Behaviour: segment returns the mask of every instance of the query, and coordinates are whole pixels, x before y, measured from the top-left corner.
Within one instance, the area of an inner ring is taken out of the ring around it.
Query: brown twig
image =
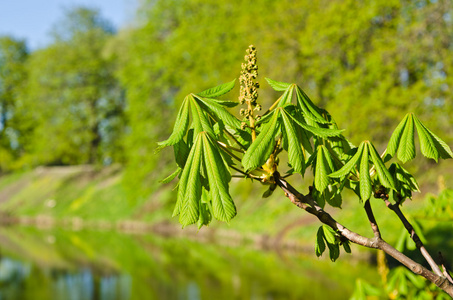
[[[381,234],[377,223],[374,216],[370,203],[369,199],[365,201],[365,203],[364,207],[374,235],[376,239],[377,238],[381,238]]]
[[[434,273],[440,276],[444,275],[437,264],[429,253],[424,246],[424,244],[416,233],[413,227],[407,219],[402,212],[398,203],[392,204],[388,199],[384,198],[384,201],[387,207],[393,211],[398,217],[410,235],[412,240],[414,241],[416,246],[420,251],[423,256],[430,266]]]
[[[429,270],[397,250],[392,246],[379,237],[368,238],[350,230],[338,222],[328,213],[323,210],[312,197],[310,193],[306,195],[301,194],[282,178],[280,176],[278,172],[274,172],[275,183],[283,190],[292,203],[311,214],[316,216],[321,222],[329,226],[353,243],[366,247],[383,250],[386,253],[394,258],[405,266],[414,273],[423,277],[432,282],[441,289],[445,291],[449,295],[453,298],[453,285],[443,274],[439,275],[434,273]]]
[[[445,263],[441,252],[439,252],[439,259],[443,270],[443,274],[450,282],[451,283],[453,284],[453,279],[449,272],[448,271],[445,265]]]

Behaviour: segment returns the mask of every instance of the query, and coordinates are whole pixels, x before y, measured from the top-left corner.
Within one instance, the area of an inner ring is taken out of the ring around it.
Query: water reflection
[[[349,299],[355,279],[355,273],[372,278],[378,276],[365,265],[355,266],[341,261],[334,264],[326,260],[316,260],[313,256],[289,255],[280,256],[271,252],[261,252],[245,247],[227,247],[208,244],[202,244],[186,239],[170,239],[152,235],[139,235],[133,236],[110,232],[100,232],[86,231],[75,232],[56,229],[43,231],[32,228],[0,228],[0,300],[79,299],[103,299],[107,300],[126,299],[185,299],[189,300],[206,299]]]

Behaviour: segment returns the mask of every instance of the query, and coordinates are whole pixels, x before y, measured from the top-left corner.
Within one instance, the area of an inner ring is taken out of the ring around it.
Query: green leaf
[[[336,235],[335,231],[329,226],[324,224],[322,226],[324,232],[324,236],[328,244],[335,244],[336,242]]]
[[[295,172],[303,174],[305,170],[305,157],[301,147],[301,142],[298,135],[296,131],[292,119],[288,118],[287,114],[284,110],[281,114],[283,120],[284,130],[288,143],[288,155],[289,163]]]
[[[391,156],[393,157],[395,155],[399,145],[403,131],[407,123],[409,118],[409,114],[408,113],[398,125],[392,134],[392,135],[388,144],[387,149],[387,153]]]
[[[194,145],[191,150],[179,182],[177,202],[173,214],[173,216],[179,215],[179,220],[182,225],[185,226],[192,224],[198,221],[199,215],[199,204],[201,193],[201,173],[200,175],[201,158],[203,154],[203,141],[199,134],[196,138]]]
[[[208,197],[208,192],[204,189],[203,188],[202,195],[202,200],[200,204],[200,209],[199,218],[197,224],[199,230],[203,225],[208,226],[211,221],[211,214],[209,208],[209,203],[210,201]]]
[[[177,164],[181,169],[185,166],[190,150],[188,146],[183,139],[177,143],[173,145],[175,160]],[[191,133],[194,131],[189,129],[188,138],[192,136]]]
[[[326,148],[322,145],[320,145],[317,150],[316,159],[316,163],[314,183],[315,188],[319,191],[322,192],[326,189],[329,184],[330,181],[328,175],[332,170],[331,167],[327,161],[327,158],[325,157],[326,153],[329,154],[322,148]]]
[[[233,101],[223,100],[207,98],[203,98],[203,99],[207,99],[216,103],[223,106],[231,108],[236,106],[240,104],[239,103],[238,101]]]
[[[402,133],[401,138],[398,149],[397,154],[398,159],[404,163],[413,159],[416,155],[414,141],[414,136],[415,134],[414,129],[413,114],[409,114],[409,116],[407,120],[407,123]]]
[[[266,162],[273,150],[275,142],[275,136],[278,129],[278,125],[279,109],[273,115],[272,119],[267,123],[263,126],[260,133],[256,139],[250,146],[247,150],[242,159],[242,163],[246,171],[252,170],[257,168],[261,166]]]
[[[419,136],[421,147],[421,151],[424,156],[428,158],[432,158],[437,161],[439,157],[445,159],[452,158],[453,154],[449,146],[442,140],[431,131],[414,115],[414,119],[417,130]]]
[[[433,139],[429,132],[426,129],[418,118],[414,115],[414,122],[417,129],[419,139],[420,143],[420,148],[422,153],[425,157],[434,159],[437,163],[439,155],[439,154],[437,150]]]
[[[326,121],[320,113],[318,107],[313,104],[313,103],[300,87],[296,86],[296,92],[297,100],[299,107],[302,111],[304,116],[311,119],[317,123],[326,124],[330,122]]]
[[[228,190],[228,183],[231,177],[230,173],[227,169],[220,153],[217,145],[207,134],[203,134],[204,144],[205,163],[210,190],[211,199],[212,199],[213,214],[216,219],[226,222],[229,222],[236,214],[236,208]]]
[[[371,196],[371,181],[369,169],[368,147],[368,143],[365,142],[364,148],[360,164],[360,195],[362,200],[368,200]]]
[[[183,227],[197,222],[199,218],[199,208],[202,190],[200,168],[202,158],[203,154],[202,143],[202,139],[198,137],[197,138],[199,141],[195,144],[194,149],[193,163],[190,169],[189,168],[189,173],[186,187],[184,197],[182,201],[181,211],[179,216],[179,220]]]
[[[279,91],[284,91],[288,89],[291,85],[290,83],[287,83],[275,81],[269,78],[265,78],[265,79],[274,90]]]
[[[166,184],[170,182],[180,174],[181,170],[180,166],[179,168],[178,166],[177,170],[170,175],[164,179],[158,182]]]
[[[324,240],[324,233],[323,228],[324,227],[320,226],[317,232],[317,236],[315,244],[315,252],[317,257],[320,257],[323,253],[325,250],[326,246]]]
[[[348,175],[353,168],[354,168],[361,157],[363,152],[364,147],[364,143],[361,143],[357,151],[353,157],[339,170],[330,174],[329,177],[336,178],[344,177],[344,176]]]
[[[297,110],[293,110],[291,114],[292,106],[286,106],[284,109],[286,113],[290,116],[291,116],[294,121],[295,122],[301,127],[305,130],[310,132],[315,135],[326,139],[330,137],[332,137],[339,136],[344,130],[333,129],[325,128],[314,127],[307,124],[302,121],[301,122],[302,117],[297,115]]]
[[[158,149],[176,144],[183,138],[187,131],[189,123],[189,101],[187,96],[183,102],[178,114],[174,127],[173,131],[169,138],[166,140],[158,143],[159,147]]]
[[[209,97],[213,98],[218,97],[225,94],[234,88],[235,82],[236,79],[233,80],[227,83],[222,84],[212,88],[208,89],[197,94],[198,95],[202,97]]]
[[[350,242],[348,241],[346,241],[342,243],[343,247],[345,251],[346,252],[350,254],[351,253]]]
[[[419,186],[414,177],[406,170],[400,165],[394,162],[389,169],[389,173],[393,175],[394,180],[396,189],[403,197],[411,198],[411,192],[414,191],[420,192]]]
[[[217,121],[221,120],[222,121],[227,125],[234,129],[237,129],[241,127],[241,121],[240,121],[223,107],[219,104],[211,100],[212,99],[201,98],[194,96],[203,103],[215,117]]]
[[[214,136],[214,132],[212,127],[209,122],[205,113],[196,100],[190,94],[192,116],[193,121],[194,133],[195,136],[204,131],[208,132],[209,133],[213,136]]]
[[[379,155],[377,151],[372,143],[369,143],[369,150],[370,156],[376,170],[377,176],[379,178],[379,182],[385,187],[395,189],[395,183],[392,176],[388,170],[385,166],[384,163]]]

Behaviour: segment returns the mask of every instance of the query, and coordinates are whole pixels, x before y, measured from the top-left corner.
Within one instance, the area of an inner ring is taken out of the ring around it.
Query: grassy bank
[[[130,197],[131,194],[123,184],[123,169],[119,166],[112,166],[98,169],[92,166],[73,166],[69,167],[41,167],[30,171],[0,176],[0,211],[2,215],[32,223],[37,220],[51,226],[56,222],[60,225],[108,228],[116,227],[125,230],[134,230],[160,224],[168,224],[179,230],[180,226],[175,218],[171,218],[176,193],[172,190],[175,183],[164,185],[149,195]],[[267,236],[277,242],[287,239],[300,239],[313,243],[319,223],[316,218],[298,209],[287,200],[278,189],[269,199],[260,197],[267,187],[243,181],[232,184],[231,192],[238,208],[238,216],[229,223],[213,222],[208,229],[203,228],[202,231],[227,230],[241,234],[259,234]],[[361,203],[351,196],[346,195],[342,209],[325,208],[346,225],[362,234],[367,235],[371,234]],[[389,241],[396,240],[400,234],[400,227],[393,215],[384,214],[386,207],[377,199],[372,204],[384,233]],[[413,212],[423,206],[422,201],[416,199],[406,208]],[[306,184],[293,178],[293,183],[303,191],[307,189]]]

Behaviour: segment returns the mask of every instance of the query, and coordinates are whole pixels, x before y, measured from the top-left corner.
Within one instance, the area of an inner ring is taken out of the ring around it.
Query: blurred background
[[[186,94],[203,90],[238,77],[246,48],[251,44],[257,46],[261,102],[266,109],[278,95],[264,82],[264,77],[300,85],[315,103],[331,113],[347,138],[355,144],[369,138],[381,151],[385,148],[392,132],[406,113],[413,112],[449,145],[453,143],[452,115],[453,55],[453,2],[444,0],[359,1],[349,0],[258,0],[252,1],[218,0],[26,1],[0,1],[0,299],[348,299],[352,296],[376,295],[374,299],[414,297],[413,290],[423,291],[435,298],[438,294],[431,286],[401,274],[396,288],[381,294],[372,287],[382,288],[387,274],[375,265],[382,265],[374,252],[352,247],[352,255],[344,253],[336,263],[330,262],[327,254],[318,259],[313,252],[318,225],[316,219],[293,206],[278,190],[270,198],[260,198],[266,187],[243,181],[232,182],[231,192],[238,208],[238,216],[229,224],[215,222],[199,231],[190,227],[183,229],[171,216],[176,197],[175,183],[158,183],[175,169],[172,149],[166,149],[155,155],[156,142],[166,139],[172,130],[178,108]],[[452,207],[453,165],[451,161],[434,162],[419,157],[404,167],[415,174],[422,191],[403,206],[432,253],[453,253]],[[373,205],[385,239],[412,257],[419,259],[401,224],[377,199]],[[341,223],[366,236],[372,235],[358,199],[345,195],[342,209],[328,209]],[[301,192],[307,192],[312,177],[290,179]],[[227,97],[237,101],[239,90],[237,86]],[[384,264],[392,271],[398,265],[390,259]]]

